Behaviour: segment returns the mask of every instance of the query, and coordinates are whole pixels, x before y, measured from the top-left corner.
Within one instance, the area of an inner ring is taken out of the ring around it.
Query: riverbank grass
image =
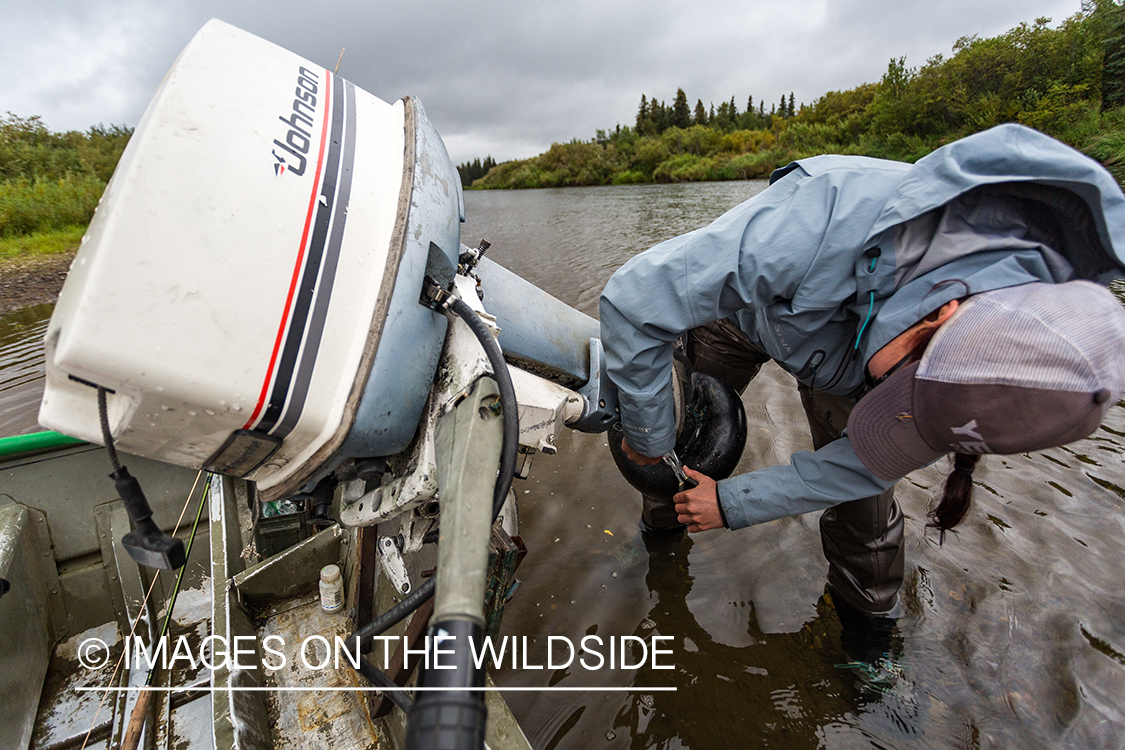
[[[76,251],[87,228],[83,225],[72,225],[63,228],[34,234],[8,237],[0,237],[0,262],[6,265],[18,263],[37,258]]]

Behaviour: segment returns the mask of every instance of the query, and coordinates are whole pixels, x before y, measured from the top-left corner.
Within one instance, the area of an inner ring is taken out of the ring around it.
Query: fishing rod
[[[119,750],[136,750],[147,719],[153,693],[150,689],[155,675],[156,663],[155,658],[149,669],[146,680],[131,714],[129,722]],[[213,475],[209,474],[203,489],[185,551],[185,563],[180,567],[172,594],[170,598],[164,620],[156,643],[159,643],[166,637],[176,602],[187,567],[186,561],[189,557],[200,522]]]

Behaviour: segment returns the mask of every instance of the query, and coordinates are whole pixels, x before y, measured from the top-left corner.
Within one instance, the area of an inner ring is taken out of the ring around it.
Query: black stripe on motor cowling
[[[324,251],[329,221],[334,203],[340,155],[340,135],[343,123],[343,97],[339,96],[340,79],[333,77],[331,129],[329,146],[322,184],[318,194],[317,207],[312,236],[298,288],[298,292],[289,324],[269,401],[255,429],[272,434],[287,400],[306,327]]]
[[[308,393],[313,370],[320,348],[337,270],[351,189],[355,142],[355,85],[345,81],[345,122],[336,197],[331,222],[329,240],[325,254],[311,318],[289,403],[281,420],[273,432],[275,436],[284,437],[290,433],[301,415]]]

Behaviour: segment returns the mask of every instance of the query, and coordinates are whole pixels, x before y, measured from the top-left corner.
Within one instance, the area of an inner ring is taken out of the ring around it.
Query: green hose
[[[61,449],[61,448],[85,444],[85,441],[52,431],[45,431],[34,433],[0,438],[0,460],[19,456],[25,454],[32,454]]]

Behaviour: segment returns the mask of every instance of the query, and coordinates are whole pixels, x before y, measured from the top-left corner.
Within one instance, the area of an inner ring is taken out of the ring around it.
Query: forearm
[[[622,425],[629,443],[640,454],[650,457],[662,456],[675,446],[676,438],[670,375],[667,384],[653,395],[636,397],[619,390],[619,400],[622,417]]]
[[[869,472],[856,455],[846,436],[816,451],[804,451],[793,454],[790,465],[775,465],[718,482],[719,501],[728,527],[738,528],[814,511],[823,510],[841,503],[877,495],[893,486],[897,480],[881,480]]]

